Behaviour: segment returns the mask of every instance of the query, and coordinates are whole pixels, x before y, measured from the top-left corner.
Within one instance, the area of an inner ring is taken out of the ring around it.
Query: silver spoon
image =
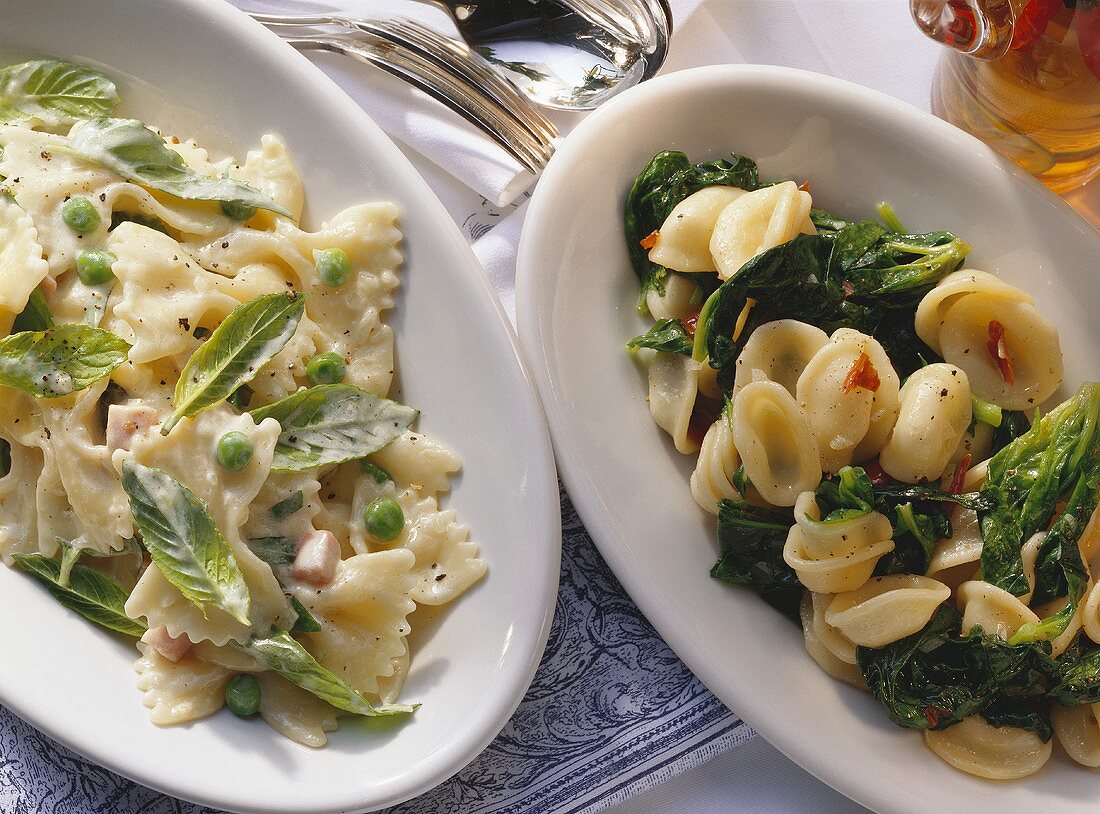
[[[665,59],[674,23],[666,0],[444,0],[416,0],[446,11],[453,19],[460,35],[470,46],[535,102],[555,109],[592,109],[617,93],[655,75]]]
[[[463,61],[484,59],[485,72],[499,74],[535,103],[563,110],[586,110],[596,107],[615,94],[655,75],[665,60],[672,29],[672,16],[666,0],[411,0],[443,11],[453,20],[461,40],[453,39],[452,48],[471,49]],[[352,32],[378,26],[380,21],[334,13],[306,15],[279,15],[250,13],[255,19],[283,33],[289,27],[335,26]],[[395,24],[414,25],[410,20],[394,19]]]

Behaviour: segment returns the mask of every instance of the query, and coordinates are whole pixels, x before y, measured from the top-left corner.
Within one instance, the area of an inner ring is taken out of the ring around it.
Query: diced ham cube
[[[340,544],[330,531],[314,530],[306,535],[299,541],[296,557],[291,569],[292,574],[295,578],[319,587],[327,585],[333,581],[341,556]]]
[[[152,646],[162,657],[177,663],[191,650],[192,644],[186,634],[174,638],[169,635],[166,626],[162,625],[146,631],[140,640]]]
[[[154,408],[138,404],[113,404],[108,407],[108,414],[106,426],[106,445],[111,452],[117,449],[129,450],[134,437],[146,432],[158,423],[160,416],[159,412]]]

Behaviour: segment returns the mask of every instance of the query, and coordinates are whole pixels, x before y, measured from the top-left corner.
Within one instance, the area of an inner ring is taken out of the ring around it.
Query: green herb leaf
[[[109,114],[120,101],[114,83],[104,75],[88,67],[58,60],[34,60],[0,69],[0,121],[11,122],[31,120],[52,127],[71,124],[78,119]]]
[[[353,688],[318,663],[314,657],[287,632],[277,632],[264,639],[254,638],[245,645],[235,644],[237,648],[254,658],[264,666],[278,673],[291,682],[337,708],[358,715],[372,717],[409,713],[413,712],[417,706],[396,704],[392,705],[372,706]]]
[[[1096,505],[1095,487],[1100,475],[1100,384],[1084,383],[1075,395],[1040,419],[1030,429],[990,459],[987,479],[981,493],[994,502],[993,508],[980,514],[983,543],[981,562],[983,579],[1019,597],[1032,590],[1023,570],[1021,551],[1023,544],[1036,532],[1047,528],[1057,505],[1070,491],[1081,487],[1084,478],[1086,492],[1078,509]],[[1068,532],[1074,544],[1084,528],[1084,523]]]
[[[293,538],[284,536],[269,536],[265,537],[251,538],[246,543],[257,557],[270,565],[285,565],[293,562],[296,555],[296,543]]]
[[[130,345],[115,334],[85,325],[65,324],[42,331],[25,331],[0,339],[0,386],[14,387],[39,398],[56,398],[84,389],[108,375],[126,360]]]
[[[982,713],[993,704],[1009,698],[1024,698],[1038,691],[1054,663],[1048,655],[1049,649],[1033,644],[1010,646],[997,636],[984,636],[980,628],[974,628],[968,636],[960,636],[961,615],[948,604],[939,605],[925,629],[879,649],[856,647],[857,663],[872,695],[880,702],[894,722],[906,728],[940,730],[959,722],[970,715]]]
[[[235,308],[200,347],[191,355],[177,382],[174,395],[174,412],[160,429],[165,436],[183,417],[191,416],[229,396],[241,386],[254,378],[261,368],[283,349],[296,329],[304,309],[304,295],[275,293],[256,298]]]
[[[269,512],[271,516],[277,519],[283,519],[299,511],[304,505],[304,493],[301,489],[290,495],[286,498],[270,507]]]
[[[782,555],[784,545],[793,521],[791,516],[743,503],[723,500],[718,503],[718,537],[720,556],[710,573],[711,577],[730,584],[748,586],[759,593],[762,598],[793,621],[798,621],[798,608],[803,589],[794,572],[785,562]]]
[[[1064,706],[1070,707],[1100,702],[1100,646],[1091,641],[1087,636],[1080,635],[1068,650],[1057,659],[1048,696]]]
[[[874,508],[875,499],[871,482],[865,471],[860,467],[845,466],[841,469],[835,478],[824,480],[818,486],[815,499],[823,516],[820,522],[824,523],[837,522],[853,519],[869,514]]]
[[[290,596],[290,603],[293,610],[297,613],[297,617],[293,626],[292,630],[296,632],[317,632],[321,630],[321,626],[305,606],[294,597]]]
[[[660,320],[653,325],[646,334],[635,337],[626,344],[629,349],[648,348],[663,352],[691,356],[693,339],[687,332],[680,320],[670,318]]]
[[[161,137],[138,120],[99,117],[84,123],[70,138],[68,150],[86,160],[109,169],[134,183],[161,191],[182,199],[210,201],[256,207],[289,217],[291,213],[252,186],[227,177],[203,177],[188,167],[178,153],[168,148]]]
[[[1000,427],[1003,416],[1003,411],[1000,406],[984,400],[975,395],[972,395],[972,412],[974,421],[984,423],[996,428]]]
[[[300,471],[361,458],[379,451],[400,435],[419,416],[417,410],[367,392],[348,384],[332,384],[303,389],[271,405],[249,411],[257,424],[267,417],[275,418],[283,427],[276,445],[272,469],[276,471]]]
[[[140,621],[127,618],[124,608],[128,595],[119,585],[105,575],[91,568],[77,564],[72,566],[67,585],[61,585],[61,563],[57,560],[47,558],[40,554],[13,554],[13,558],[19,567],[39,580],[61,604],[97,624],[111,630],[135,637],[142,637],[147,627]]]
[[[192,491],[163,471],[130,460],[123,465],[122,484],[129,498],[136,528],[141,532],[143,543],[163,576],[206,615],[206,606],[211,605],[227,613],[244,625],[251,625],[248,616],[250,605],[249,590],[231,549],[216,526],[205,505]]]
[[[12,326],[11,333],[15,333],[27,331],[44,331],[55,326],[53,318],[40,287],[36,287],[31,293],[27,303],[22,312],[16,316]]]

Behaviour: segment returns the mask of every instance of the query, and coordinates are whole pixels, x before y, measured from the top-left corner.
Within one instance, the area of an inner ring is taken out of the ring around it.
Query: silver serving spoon
[[[655,75],[665,60],[673,23],[667,0],[416,0],[446,11],[469,46],[537,103],[556,109],[592,109],[617,93]]]

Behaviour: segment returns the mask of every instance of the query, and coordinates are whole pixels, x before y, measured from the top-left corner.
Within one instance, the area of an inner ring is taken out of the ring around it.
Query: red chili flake
[[[659,234],[659,230],[654,230],[649,234],[642,238],[639,242],[642,248],[648,250],[652,248],[656,244]]]
[[[863,388],[875,393],[880,385],[880,378],[871,361],[866,353],[861,353],[846,376],[843,386],[843,392],[846,394],[857,388]]]
[[[884,485],[888,483],[892,480],[888,474],[881,468],[878,457],[862,464],[862,466],[869,479],[873,485]]]
[[[717,419],[723,409],[723,402],[700,395],[695,402],[689,423],[687,435],[695,444],[701,444],[706,433]]]
[[[843,294],[845,298],[849,297],[853,293],[855,289],[854,284],[850,281],[844,280],[841,285],[841,289]]]
[[[798,186],[798,190],[805,192],[810,192],[811,185],[811,181],[807,181]]]
[[[1011,358],[1008,351],[1005,327],[996,320],[991,320],[988,324],[988,336],[987,349],[992,357],[997,363],[1003,380],[1010,385],[1014,385],[1015,379]]]
[[[688,316],[684,317],[681,322],[685,330],[689,335],[694,336],[697,325],[698,319],[700,315],[701,307],[691,312]]]
[[[946,711],[936,707],[925,707],[923,710],[925,716],[928,721],[931,728],[935,728],[942,719],[949,717],[949,713]]]
[[[949,490],[950,494],[959,494],[962,490],[964,480],[972,460],[972,454],[966,453],[960,461],[953,476]]]

